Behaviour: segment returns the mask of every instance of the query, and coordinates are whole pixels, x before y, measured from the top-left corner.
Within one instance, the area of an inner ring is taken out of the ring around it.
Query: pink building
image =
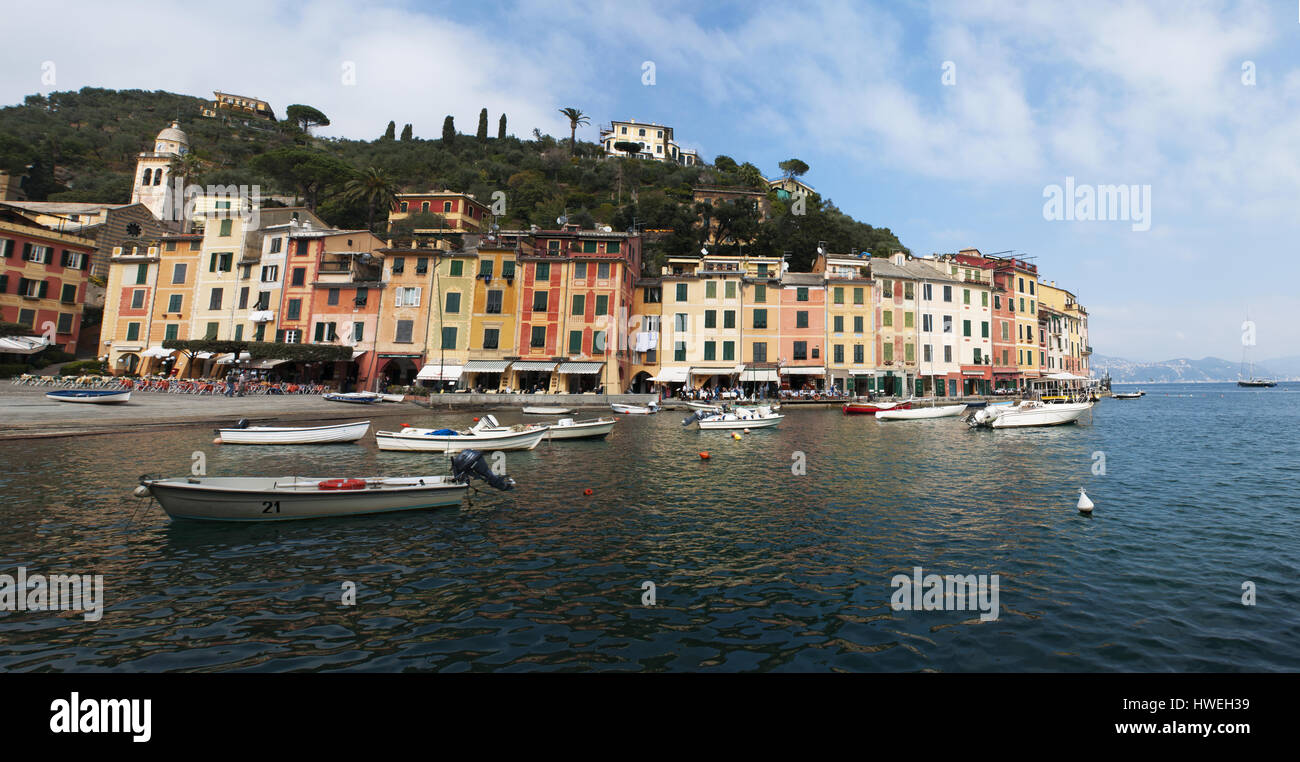
[[[794,273],[786,272],[781,276],[780,308],[779,355],[782,387],[796,390],[808,388],[823,389],[826,385],[826,327],[825,323],[826,305],[826,291],[822,273]]]

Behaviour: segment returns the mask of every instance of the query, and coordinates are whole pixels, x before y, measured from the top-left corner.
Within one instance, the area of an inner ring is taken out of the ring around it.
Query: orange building
[[[80,333],[82,312],[86,297],[87,274],[94,249],[94,241],[54,231],[33,221],[16,211],[0,208],[0,320],[25,326],[36,336],[40,336],[64,351],[75,352]]]

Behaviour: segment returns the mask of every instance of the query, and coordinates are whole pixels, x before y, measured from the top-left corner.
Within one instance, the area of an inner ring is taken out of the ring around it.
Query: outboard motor
[[[705,417],[706,411],[699,410],[693,413],[693,414],[682,421],[682,426],[688,426],[692,423]]]
[[[240,418],[236,423],[234,427],[238,429],[247,429],[249,426],[249,422],[247,418]]]
[[[494,473],[481,452],[473,449],[466,449],[454,456],[452,460],[453,479],[458,482],[468,484],[474,476],[485,481],[491,486],[499,490],[510,490],[517,484],[512,478]]]

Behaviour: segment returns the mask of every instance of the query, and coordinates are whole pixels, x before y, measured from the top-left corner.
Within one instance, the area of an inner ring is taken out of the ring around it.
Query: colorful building
[[[826,345],[826,285],[821,273],[795,273],[787,271],[781,275],[779,297],[780,301],[779,370],[781,387],[794,390],[807,389],[824,390],[826,379],[826,358],[824,353]]]
[[[379,329],[384,259],[379,252],[386,243],[366,230],[332,231],[320,237],[320,252],[315,277],[311,282],[312,294],[306,310],[312,333],[312,343],[345,345],[351,349],[351,358],[337,362],[320,374],[322,380],[340,380],[339,389],[377,391],[378,359],[375,349]],[[298,305],[286,302],[286,312]],[[282,340],[281,330],[277,330],[277,340]]]
[[[870,270],[871,259],[869,254],[853,255],[824,254],[819,254],[813,265],[813,271],[823,275],[827,291],[827,341],[829,349],[827,360],[827,382],[841,390],[858,391],[860,379],[862,391],[866,390],[866,379],[875,374],[874,320],[876,299],[873,293],[874,284]]]
[[[95,245],[90,239],[58,232],[34,222],[14,209],[0,208],[0,291],[0,321],[19,324],[31,330],[32,335],[42,338],[41,346],[54,346],[64,351],[75,353],[81,329],[82,313],[86,297],[87,275]]]
[[[482,231],[486,226],[485,219],[490,213],[489,208],[469,194],[445,190],[420,193],[408,193],[398,194],[396,203],[389,216],[390,227],[420,214],[432,214],[443,220],[438,226],[412,230],[414,234],[437,234],[470,233]]]

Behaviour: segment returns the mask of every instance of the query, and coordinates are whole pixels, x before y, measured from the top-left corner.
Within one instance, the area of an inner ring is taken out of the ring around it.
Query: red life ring
[[[365,481],[361,479],[331,479],[321,481],[318,485],[318,489],[323,490],[349,490],[364,489],[366,485]]]

